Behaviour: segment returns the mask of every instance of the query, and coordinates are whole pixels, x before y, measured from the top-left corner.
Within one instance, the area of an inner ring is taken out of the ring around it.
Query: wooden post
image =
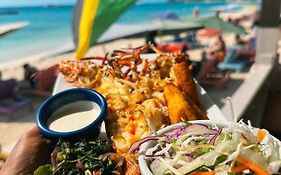
[[[281,0],[262,0],[262,5],[260,15],[259,27],[257,31],[257,42],[256,59],[256,63],[258,64],[262,64],[273,65],[275,61],[277,54],[276,55],[277,49],[278,36],[279,30],[278,32],[280,14],[280,10]]]

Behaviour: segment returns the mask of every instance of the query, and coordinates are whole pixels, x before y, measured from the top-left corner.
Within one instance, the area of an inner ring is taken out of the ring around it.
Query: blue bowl
[[[102,95],[96,91],[84,88],[73,88],[75,89],[70,89],[59,93],[55,95],[48,98],[39,108],[36,115],[37,124],[42,134],[50,139],[57,140],[61,138],[67,140],[78,140],[82,138],[91,139],[95,139],[99,136],[101,129],[101,124],[105,117],[107,109],[107,105],[106,101]],[[96,103],[101,107],[101,111],[97,118],[93,122],[86,126],[80,129],[72,131],[66,132],[60,132],[54,131],[49,129],[48,122],[49,119],[55,111],[61,107],[70,103],[76,102],[82,100],[90,101]]]

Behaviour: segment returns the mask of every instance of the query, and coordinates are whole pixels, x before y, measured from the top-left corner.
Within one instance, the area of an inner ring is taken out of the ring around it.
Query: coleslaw
[[[144,152],[144,156],[151,171],[154,175],[167,175],[171,174],[180,175],[184,174],[201,175],[206,175],[217,174],[221,175],[244,174],[256,174],[260,175],[275,174],[279,174],[281,165],[281,149],[280,142],[269,134],[266,130],[252,127],[250,123],[246,124],[242,120],[235,124],[229,123],[229,126],[219,127],[215,124],[207,125],[199,123],[183,123],[172,128],[172,129],[160,136],[153,136],[146,138],[132,146],[136,148],[140,146],[139,144],[149,141],[149,148]]]

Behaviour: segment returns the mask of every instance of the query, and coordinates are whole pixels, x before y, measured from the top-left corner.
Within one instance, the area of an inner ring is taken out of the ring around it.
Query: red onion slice
[[[173,128],[172,131],[167,132],[164,134],[168,140],[175,139],[177,139],[185,130],[186,126],[180,126]]]
[[[209,126],[202,124],[197,123],[187,126],[184,132],[185,133],[196,133],[204,135],[205,134],[215,135],[217,132],[217,130],[216,129],[212,129],[208,127]]]
[[[222,129],[220,128],[218,131],[217,129],[217,133],[210,139],[209,144],[214,145],[217,138],[221,133]]]
[[[144,143],[148,141],[154,140],[158,140],[159,138],[156,136],[149,136],[147,137],[146,137],[138,141],[131,145],[131,146],[128,151],[128,153],[132,153],[138,149],[139,149],[140,146]]]
[[[184,157],[186,161],[190,161],[195,159],[197,157],[193,154],[189,153],[188,154],[184,154]]]
[[[153,158],[162,157],[164,155],[147,155],[146,153],[145,157],[149,158]]]

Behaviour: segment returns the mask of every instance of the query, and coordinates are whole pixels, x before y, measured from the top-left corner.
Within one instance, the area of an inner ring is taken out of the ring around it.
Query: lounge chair
[[[8,120],[11,120],[12,116],[12,114],[21,109],[24,108],[28,107],[31,110],[33,110],[32,102],[29,99],[21,97],[17,97],[14,92],[15,92],[16,84],[17,86],[16,80],[12,79],[4,81],[0,81],[0,113],[6,114],[5,115]]]
[[[19,89],[19,92],[22,94],[31,95],[35,95],[39,96],[48,97],[52,95],[52,91],[57,75],[56,66],[54,66],[41,71],[40,71],[34,75],[34,79],[36,86],[34,89],[30,88],[23,88]]]
[[[225,87],[227,82],[229,79],[229,78],[224,72],[220,71],[218,71],[216,67],[217,61],[214,59],[209,59],[205,61],[204,61],[197,76],[197,80],[203,87],[212,86],[218,88],[223,88]]]
[[[218,64],[217,68],[218,67],[221,70],[232,70],[238,72],[242,72],[246,70],[247,68],[247,63],[243,61],[241,61],[235,60],[235,57],[237,53],[237,48],[229,48],[223,62]]]

